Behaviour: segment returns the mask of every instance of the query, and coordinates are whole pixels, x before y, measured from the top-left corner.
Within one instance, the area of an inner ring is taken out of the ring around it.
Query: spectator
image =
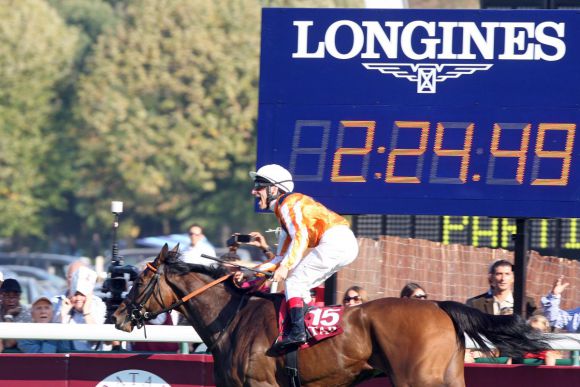
[[[29,308],[21,304],[21,298],[22,290],[20,284],[16,279],[9,278],[4,280],[0,288],[0,301],[1,305],[0,310],[0,322],[30,322],[32,321]],[[3,339],[2,344],[3,350],[10,349],[17,349],[17,341],[12,339]]]
[[[359,286],[355,285],[348,288],[345,292],[343,299],[343,306],[347,307],[359,305],[363,303],[368,301],[368,295],[366,290]]]
[[[409,298],[422,299],[424,300],[428,298],[427,294],[423,288],[419,285],[416,283],[410,282],[405,285],[402,289],[400,294],[400,298]]]
[[[64,340],[36,340],[27,339],[18,341],[18,347],[22,352],[29,353],[48,353],[69,352],[72,348],[70,341]],[[46,297],[41,297],[34,301],[31,307],[32,323],[51,323],[53,316],[53,306],[51,301]]]
[[[16,279],[9,278],[4,281],[0,287],[1,315],[1,322],[31,322],[30,310],[25,306],[21,305],[21,298],[22,290],[20,284]]]
[[[200,264],[208,266],[216,262],[211,260],[201,257],[202,253],[213,257],[217,256],[215,250],[209,242],[203,232],[203,228],[198,224],[192,224],[188,229],[188,233],[190,238],[191,244],[183,253],[182,258],[184,262],[195,264]]]
[[[86,259],[81,258],[68,265],[66,278],[67,282],[67,288],[62,295],[56,296],[51,300],[54,307],[53,322],[57,322],[59,323],[62,321],[61,308],[62,301],[74,293],[72,290],[72,283],[75,272],[81,268],[89,269],[92,272]],[[93,316],[97,316],[102,313],[106,313],[106,306],[100,297],[92,294],[91,299],[93,311],[94,312]]]
[[[547,318],[551,326],[558,329],[564,329],[571,333],[580,333],[580,307],[567,311],[560,309],[561,296],[563,292],[570,284],[568,283],[563,283],[564,276],[560,276],[555,282],[550,293],[546,296],[541,298],[541,302],[544,310],[544,314]]]
[[[524,356],[525,359],[540,359],[544,361],[545,365],[552,366],[556,365],[556,360],[561,358],[559,351],[550,350],[546,350],[535,354],[529,353]],[[550,324],[548,320],[545,316],[541,315],[534,315],[528,319],[528,324],[534,328],[544,333],[550,333]]]
[[[64,324],[103,324],[105,320],[106,310],[104,303],[97,297],[93,296],[93,291],[96,279],[96,273],[92,270],[82,265],[74,272],[69,293],[67,297],[58,296],[58,308],[53,319]],[[72,342],[73,349],[79,351],[85,351],[92,350],[92,345],[87,341],[77,340]]]
[[[508,314],[513,314],[514,306],[513,288],[514,280],[513,266],[508,260],[498,260],[491,265],[488,274],[488,280],[491,287],[487,292],[467,300],[466,304],[486,313],[495,315]],[[526,297],[524,312],[526,318],[530,317],[537,310],[534,300],[530,297]]]
[[[68,265],[66,271],[66,278],[67,288],[62,291],[66,295],[68,294],[71,288],[72,279],[75,272],[81,267],[90,267],[90,263],[87,258],[79,258]],[[52,299],[53,305],[57,299]]]

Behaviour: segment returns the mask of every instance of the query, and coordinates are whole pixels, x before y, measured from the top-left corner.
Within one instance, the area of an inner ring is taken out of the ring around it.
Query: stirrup
[[[288,336],[283,337],[281,341],[277,341],[272,345],[271,350],[278,353],[282,352],[290,348],[298,347],[303,344],[306,343],[307,339],[305,334],[304,333],[303,337],[299,337],[298,339],[292,339]]]

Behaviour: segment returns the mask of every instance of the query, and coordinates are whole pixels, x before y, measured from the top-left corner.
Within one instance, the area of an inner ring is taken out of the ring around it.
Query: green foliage
[[[168,222],[175,219],[187,223],[199,217],[210,217],[219,184],[225,191],[238,180],[248,181],[247,172],[251,168],[255,146],[253,139],[256,119],[259,48],[259,6],[248,7],[246,1],[217,2],[174,0],[149,0],[129,3],[123,21],[115,30],[102,35],[89,62],[87,75],[81,78],[78,88],[78,104],[75,109],[78,118],[77,137],[82,139],[77,164],[79,181],[77,195],[83,201],[80,210],[93,227],[107,224],[110,216],[104,203],[112,199],[124,200],[138,221]]]
[[[48,2],[61,16],[65,20],[67,24],[79,27],[88,37],[90,41],[95,42],[100,34],[105,30],[114,26],[118,20],[118,16],[115,13],[112,6],[108,3],[102,0],[48,0]]]
[[[0,235],[6,237],[36,235],[41,235],[43,230],[42,211],[51,205],[54,197],[46,193],[44,170],[47,155],[54,141],[54,134],[46,130],[52,116],[58,108],[58,101],[53,88],[58,81],[67,75],[71,66],[77,39],[77,30],[66,26],[57,13],[41,1],[29,0],[16,0],[0,2],[0,19],[2,23],[0,29],[0,213]]]
[[[7,0],[0,2],[0,209],[0,237],[25,237],[64,234],[74,235],[87,245],[93,233],[108,234],[111,220],[110,200],[124,200],[125,208],[121,236],[184,231],[187,224],[194,221],[204,224],[210,239],[218,243],[231,231],[247,231],[275,227],[275,217],[255,214],[248,171],[255,168],[261,6],[342,7],[363,6],[363,0]]]
[[[46,236],[51,239],[61,238],[68,234],[79,238],[79,232],[89,235],[98,231],[90,228],[76,210],[78,203],[75,192],[78,181],[76,177],[75,162],[79,151],[76,131],[70,128],[76,125],[72,109],[77,99],[77,87],[80,74],[85,72],[86,59],[91,53],[100,35],[105,31],[113,28],[120,19],[120,14],[116,12],[113,6],[104,0],[46,0],[68,24],[78,29],[78,39],[75,52],[75,62],[72,71],[56,86],[55,90],[61,103],[60,108],[51,121],[51,127],[55,140],[44,172],[46,181],[47,192],[59,193],[58,200],[45,213],[45,227],[50,229]]]

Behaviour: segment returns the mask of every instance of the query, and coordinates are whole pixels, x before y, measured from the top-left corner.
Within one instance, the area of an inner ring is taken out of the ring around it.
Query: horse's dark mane
[[[165,263],[168,273],[178,275],[186,275],[193,272],[209,276],[215,280],[231,273],[230,269],[216,262],[216,263],[209,266],[198,264],[193,264],[185,262],[181,259],[182,255],[180,252],[169,251],[165,259]],[[235,285],[233,281],[228,280],[223,283],[226,287],[235,293],[244,294],[261,298],[274,302],[278,302],[283,298],[283,294],[273,294],[257,291],[252,288],[243,289]]]
[[[173,274],[182,275],[192,272],[203,274],[215,279],[219,278],[230,273],[230,271],[225,267],[217,263],[213,265],[209,266],[197,264],[192,264],[184,262],[181,258],[182,254],[177,252],[170,251],[165,258],[165,263],[169,272]]]

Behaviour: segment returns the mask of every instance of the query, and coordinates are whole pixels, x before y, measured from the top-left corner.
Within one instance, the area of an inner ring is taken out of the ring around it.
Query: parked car
[[[0,272],[3,273],[4,279],[11,278],[18,280],[22,289],[21,304],[30,304],[39,297],[44,296],[50,298],[58,295],[62,293],[66,287],[66,280],[53,274],[48,273],[40,268],[17,265],[0,265]]]
[[[7,252],[0,252],[0,265],[18,265],[39,268],[51,274],[53,274],[63,278],[66,278],[67,265],[80,258],[75,256],[44,253],[29,253]]]

